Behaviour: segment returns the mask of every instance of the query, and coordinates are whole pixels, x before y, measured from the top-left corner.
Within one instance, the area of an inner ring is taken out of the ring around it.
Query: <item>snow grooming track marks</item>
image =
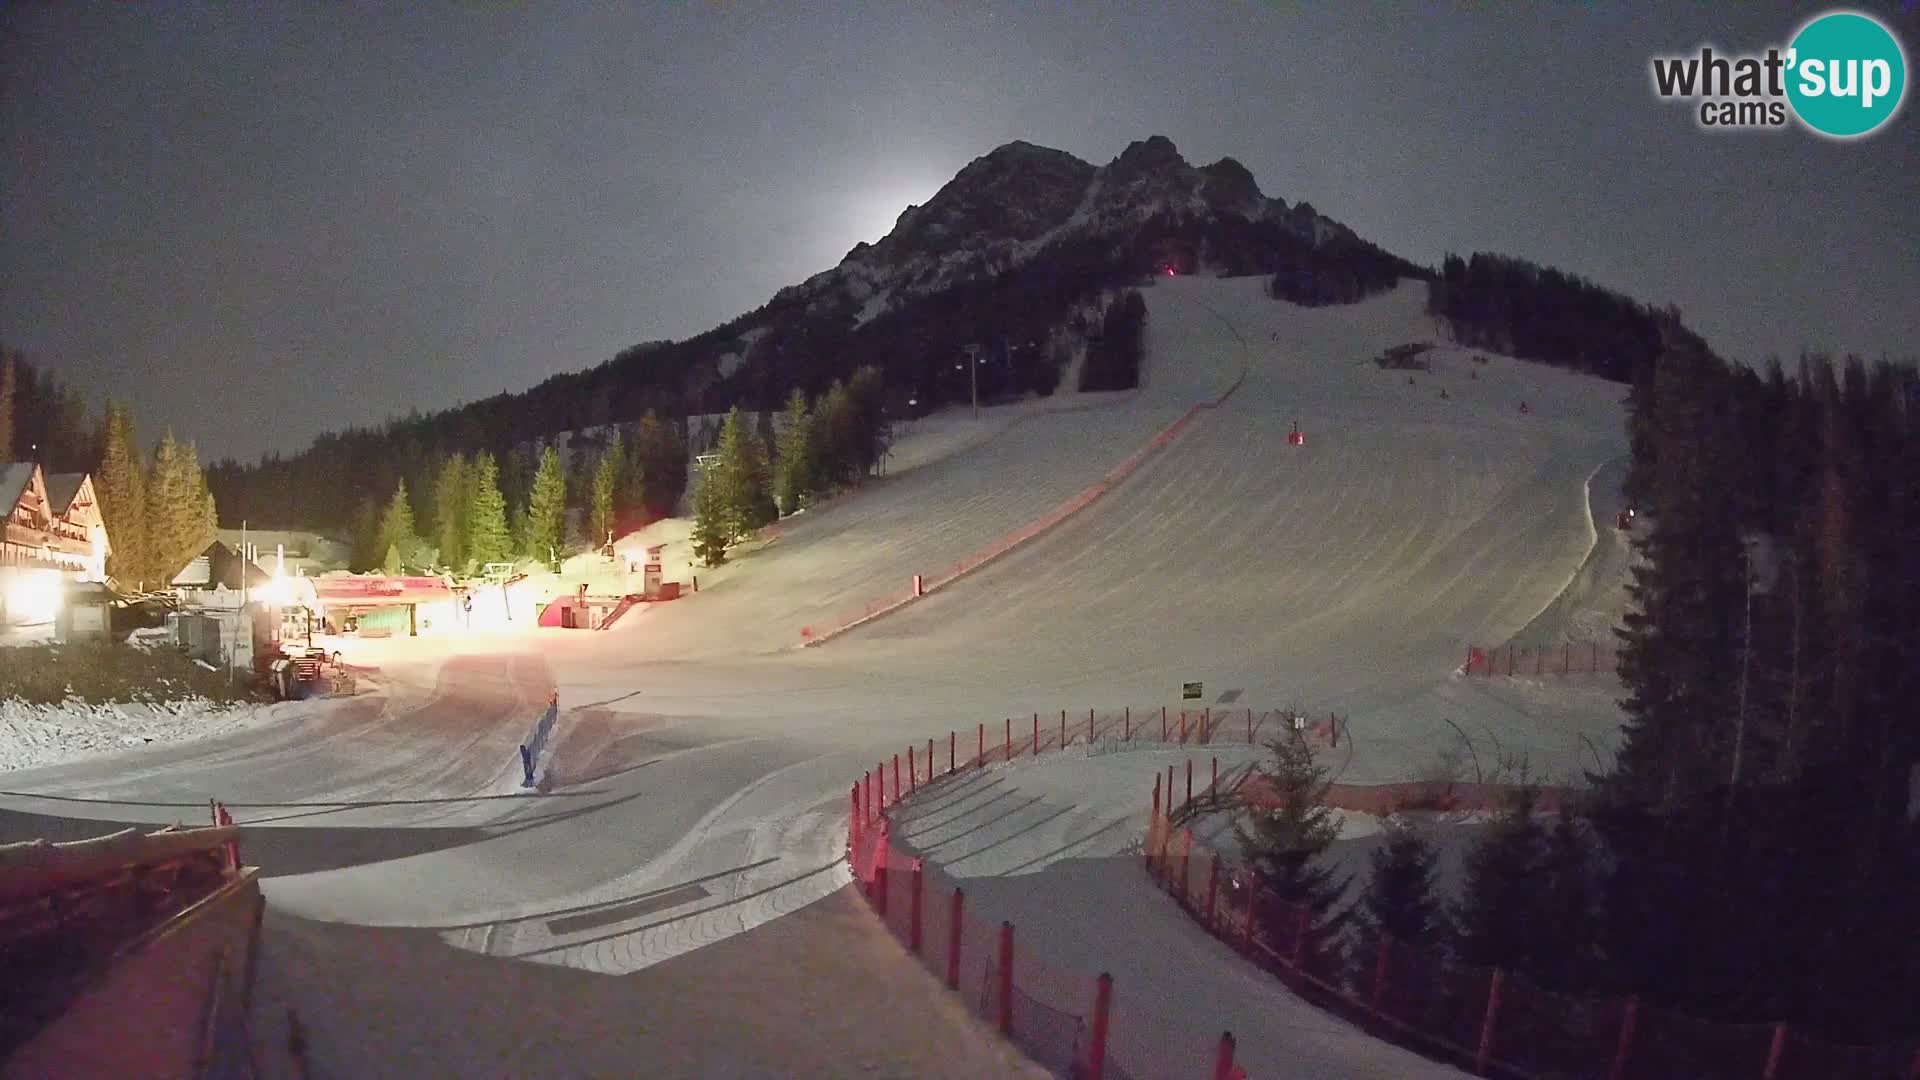
[[[1066,701],[1160,696],[1186,680],[1242,690],[1249,700],[1292,702],[1311,714],[1332,710],[1353,718],[1359,751],[1346,780],[1404,779],[1457,739],[1441,718],[1475,719],[1488,695],[1450,685],[1466,641],[1503,639],[1553,602],[1593,547],[1586,485],[1596,466],[1624,452],[1616,385],[1551,369],[1495,358],[1470,382],[1451,376],[1471,362],[1443,349],[1434,374],[1456,392],[1447,401],[1365,361],[1389,345],[1432,335],[1414,287],[1343,309],[1303,309],[1265,298],[1254,281],[1190,283],[1214,315],[1245,325],[1258,357],[1235,395],[1094,507],[977,574],[967,602],[933,596],[859,637],[861,653],[876,669],[932,670],[942,656],[965,656],[971,670],[995,672],[1016,686],[1027,672]],[[1544,740],[1525,715],[1509,707],[1487,708],[1488,733],[1510,748],[1531,750],[1543,772],[1593,764],[1579,736],[1607,745],[1617,738],[1617,711],[1608,705]],[[1148,326],[1165,330],[1186,305],[1167,305],[1155,289]],[[1288,446],[1285,435],[1296,418],[1309,438],[1305,446]],[[1531,416],[1516,413],[1522,396],[1539,405]]]
[[[1089,506],[1132,474],[1142,463],[1176,439],[1195,417],[1224,403],[1240,385],[1238,380],[1217,399],[1195,405],[1178,419],[1117,465],[1098,481],[1047,514],[997,542],[986,550],[969,557],[935,577],[925,580],[919,596],[910,595],[875,609],[854,620],[825,630],[809,631],[802,647],[818,646],[903,608],[957,582],[1046,533],[1068,518]]]

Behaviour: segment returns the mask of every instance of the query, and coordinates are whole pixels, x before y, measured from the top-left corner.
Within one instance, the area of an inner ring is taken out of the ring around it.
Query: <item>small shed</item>
[[[55,614],[55,640],[64,644],[113,640],[112,626],[114,609],[120,604],[120,598],[105,583],[69,581],[65,585],[63,602]]]

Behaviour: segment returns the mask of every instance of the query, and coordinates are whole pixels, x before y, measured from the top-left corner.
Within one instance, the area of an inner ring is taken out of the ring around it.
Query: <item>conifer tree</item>
[[[1281,940],[1290,940],[1297,927],[1298,910],[1308,909],[1306,956],[1319,953],[1347,917],[1332,910],[1346,892],[1346,884],[1320,858],[1339,835],[1339,821],[1323,801],[1330,785],[1326,770],[1314,760],[1312,749],[1302,739],[1288,738],[1270,744],[1273,757],[1258,770],[1270,801],[1249,807],[1236,827],[1239,842],[1264,890],[1260,922]]]
[[[157,446],[145,495],[147,568],[145,577],[152,583],[164,585],[211,542],[216,532],[215,509],[192,444],[177,441],[170,431]]]
[[[419,546],[414,514],[404,479],[400,479],[382,515],[376,546],[382,556],[382,568],[389,574],[398,574],[409,568]]]
[[[363,494],[356,502],[350,516],[348,529],[350,540],[350,569],[355,572],[364,572],[377,569],[384,553],[374,551],[378,538],[380,519],[379,506],[371,495]]]
[[[465,568],[468,558],[468,542],[472,486],[467,459],[456,452],[445,459],[437,472],[433,491],[434,535],[441,563],[457,572]]]
[[[562,463],[556,448],[549,446],[543,451],[528,497],[526,516],[526,549],[532,557],[558,570],[566,546],[566,487]]]
[[[616,530],[624,488],[623,476],[626,453],[619,433],[616,428],[607,446],[603,448],[595,468],[592,480],[592,503],[590,519],[591,541],[596,548],[606,543]]]
[[[817,488],[818,469],[814,419],[805,393],[796,388],[787,400],[785,429],[777,435],[777,462],[775,470],[775,498],[782,512],[790,514],[803,507],[806,500]]]
[[[15,358],[9,353],[0,358],[0,462],[10,462],[14,460],[13,450],[15,439],[15,419],[17,374]]]
[[[1398,816],[1389,820],[1380,845],[1370,855],[1370,876],[1359,904],[1359,923],[1370,932],[1387,934],[1402,944],[1428,947],[1445,937],[1447,916],[1436,890],[1437,852],[1430,831]]]
[[[138,588],[147,577],[145,483],[145,468],[137,449],[130,415],[126,406],[110,401],[106,409],[101,457],[96,479],[96,490],[104,523],[112,549],[108,562],[108,574],[125,587]]]
[[[1671,351],[1660,358],[1655,377],[1655,429],[1658,501],[1650,529],[1637,543],[1644,557],[1634,568],[1629,592],[1634,606],[1623,619],[1620,673],[1627,688],[1625,736],[1614,770],[1604,779],[1604,789],[1614,798],[1669,806],[1725,784],[1721,752],[1730,743],[1736,704],[1740,619],[1746,565],[1732,493],[1734,452],[1720,419],[1724,406],[1717,379],[1724,369],[1718,360],[1699,351]]]
[[[717,465],[703,470],[694,494],[694,507],[695,521],[691,537],[693,552],[704,567],[716,567],[725,562],[727,546],[730,542],[730,514],[727,508],[723,484],[719,477],[720,470]]]
[[[852,483],[859,475],[858,447],[860,440],[854,404],[845,384],[836,379],[816,404],[814,410],[823,484]]]
[[[723,426],[717,451],[718,460],[711,476],[703,478],[703,485],[710,480],[717,480],[723,526],[730,542],[743,538],[778,517],[767,487],[767,466],[757,440],[748,429],[742,413],[736,406],[729,413]]]
[[[469,523],[466,554],[469,560],[476,565],[507,562],[511,559],[513,546],[507,518],[507,505],[499,485],[498,470],[493,454],[481,451],[468,471],[470,490],[467,500]]]
[[[1530,785],[1515,786],[1466,858],[1464,890],[1453,919],[1457,927],[1456,952],[1467,964],[1523,970],[1535,953],[1533,938],[1544,929],[1533,923],[1540,910],[1541,887],[1538,875],[1542,856],[1542,831],[1534,815],[1537,795]]]

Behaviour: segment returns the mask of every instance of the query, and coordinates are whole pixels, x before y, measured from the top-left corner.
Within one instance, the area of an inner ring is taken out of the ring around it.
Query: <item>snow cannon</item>
[[[1305,442],[1304,434],[1300,431],[1296,420],[1293,425],[1287,440],[1289,445],[1296,446],[1303,446]]]

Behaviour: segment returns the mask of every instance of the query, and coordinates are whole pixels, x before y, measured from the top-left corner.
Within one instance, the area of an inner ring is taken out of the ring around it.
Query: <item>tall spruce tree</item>
[[[214,539],[217,526],[215,508],[199,466],[194,444],[178,442],[169,431],[156,448],[145,495],[147,559],[146,580],[163,586]]]
[[[468,557],[468,543],[472,484],[467,460],[462,454],[456,453],[445,458],[436,473],[433,491],[434,537],[441,564],[457,572],[466,568]]]
[[[722,520],[730,543],[746,537],[778,516],[768,489],[768,469],[759,441],[749,429],[740,410],[736,407],[730,411],[722,427],[713,476],[702,480],[716,479],[719,486]]]
[[[616,532],[625,487],[623,477],[626,454],[620,434],[616,428],[607,445],[602,449],[592,477],[592,502],[590,518],[591,541],[596,548],[608,542]]]
[[[9,462],[14,461],[16,395],[18,374],[15,359],[10,352],[0,357],[0,461]]]
[[[397,574],[411,568],[420,544],[415,525],[415,517],[404,479],[398,482],[382,516],[377,545],[381,553],[381,566],[389,574]]]
[[[138,452],[128,407],[111,401],[106,406],[101,456],[95,486],[104,523],[112,550],[108,560],[108,574],[125,588],[138,588],[147,580],[145,482],[145,467]]]
[[[526,550],[530,556],[558,570],[566,548],[566,487],[563,466],[558,451],[551,445],[542,452],[528,497],[526,516]]]
[[[814,421],[805,392],[795,388],[789,397],[785,412],[785,425],[776,438],[775,497],[781,511],[790,514],[802,508],[806,500],[817,488],[818,458],[814,428]]]
[[[694,524],[691,536],[692,552],[704,567],[717,567],[726,561],[726,547],[731,543],[731,514],[727,506],[724,485],[719,476],[720,468],[716,465],[704,469],[698,478],[694,496]]]
[[[477,455],[469,473],[470,494],[467,499],[469,526],[467,542],[467,555],[470,561],[481,568],[490,563],[501,563],[511,561],[513,546],[507,516],[507,504],[500,488],[497,466],[493,454],[482,452]]]
[[[1432,833],[1425,827],[1398,816],[1388,820],[1381,843],[1369,856],[1370,874],[1359,904],[1358,921],[1371,934],[1387,934],[1403,944],[1428,947],[1444,939],[1448,929],[1446,912],[1437,892],[1437,852]]]
[[[1525,970],[1535,953],[1535,939],[1552,928],[1538,925],[1541,890],[1539,872],[1542,856],[1542,829],[1535,816],[1537,793],[1530,785],[1522,784],[1510,790],[1504,802],[1466,857],[1464,888],[1453,918],[1457,929],[1455,952],[1468,964]]]
[[[1334,910],[1348,887],[1321,858],[1339,835],[1340,822],[1324,802],[1330,783],[1326,770],[1315,761],[1311,747],[1302,739],[1288,738],[1271,743],[1272,756],[1258,771],[1267,788],[1268,800],[1248,807],[1235,827],[1239,842],[1263,888],[1260,923],[1279,939],[1290,940],[1297,929],[1300,909],[1308,911],[1305,955],[1319,954],[1346,920],[1346,913]]]
[[[1620,675],[1627,689],[1625,736],[1614,770],[1602,780],[1612,798],[1669,806],[1725,786],[1724,751],[1732,744],[1737,716],[1737,677],[1747,565],[1733,499],[1736,454],[1721,418],[1720,361],[1698,349],[1663,354],[1656,371],[1653,423],[1658,497],[1650,528],[1637,542],[1642,558],[1634,568],[1629,593],[1633,603],[1621,631]]]

